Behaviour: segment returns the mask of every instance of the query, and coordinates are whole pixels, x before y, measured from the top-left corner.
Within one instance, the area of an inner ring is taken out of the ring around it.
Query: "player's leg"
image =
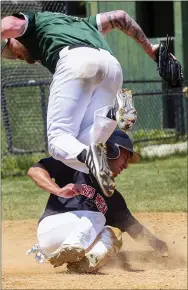
[[[61,244],[71,232],[79,221],[80,219],[76,214],[72,214],[72,212],[67,212],[49,216],[43,219],[39,224],[37,231],[38,240],[40,247],[46,256],[50,256]]]
[[[94,122],[94,112],[89,110],[90,105],[93,103],[93,95],[98,86],[102,85],[103,81],[109,74],[109,61],[104,59],[101,52],[95,49],[87,48],[77,48],[72,50],[64,49],[63,48],[61,57],[57,64],[57,66],[50,89],[50,93],[47,118],[47,127],[49,150],[53,157],[65,163],[69,160],[76,159],[79,154],[86,146],[82,143],[78,141],[78,137],[81,127],[81,123],[85,128]],[[115,88],[113,94],[109,89],[109,94],[104,96],[98,94],[98,108],[112,104],[115,94],[117,90]],[[84,172],[88,173],[88,168],[76,160]],[[108,129],[111,133],[114,128],[114,124],[111,129],[109,121],[108,124]],[[90,119],[86,117],[88,110],[91,114]],[[122,75],[121,77],[121,84],[122,82]],[[80,170],[79,166],[77,169]]]
[[[112,227],[108,226],[105,226],[101,233],[98,236],[96,240],[93,244],[90,250],[89,250],[81,261],[74,263],[68,263],[67,267],[69,271],[84,273],[88,273],[95,272],[108,263],[109,259],[118,253],[122,245],[122,236],[121,231],[117,228]]]
[[[71,232],[79,222],[80,218],[76,214],[72,214],[72,212],[65,212],[67,213],[62,213],[49,216],[48,216],[41,221],[38,226],[37,233],[38,240],[38,244],[35,244],[32,248],[28,250],[26,254],[28,255],[32,253],[35,254],[35,258],[37,262],[42,263],[44,260],[49,258],[53,252],[54,252],[59,248],[61,244]]]
[[[61,266],[65,262],[69,261],[71,262],[80,260],[85,254],[85,250],[91,245],[103,228],[105,223],[105,218],[103,214],[98,212],[84,211],[76,211],[72,212],[64,213],[61,214],[50,216],[41,221],[38,228],[38,239],[40,247],[42,251],[54,266]]]
[[[85,144],[90,144],[94,141],[97,142],[101,142],[105,143],[108,138],[110,137],[111,133],[108,128],[110,126],[115,129],[117,126],[122,130],[126,131],[132,127],[136,121],[137,115],[136,111],[134,107],[132,95],[132,91],[126,89],[122,89],[122,85],[123,79],[121,68],[119,62],[112,56],[106,52],[101,51],[105,54],[106,59],[108,59],[108,70],[99,86],[95,90],[92,95],[92,99],[89,105],[82,121],[80,125],[80,131],[77,139]],[[111,96],[112,103],[109,102],[109,96]]]
[[[71,167],[84,172],[88,173],[89,170],[95,176],[105,195],[109,196],[113,194],[115,185],[112,174],[108,166],[106,159],[105,149],[103,146],[92,143],[89,147],[78,141],[78,136],[81,124],[87,127],[94,122],[94,112],[91,118],[91,123],[85,117],[87,111],[93,101],[93,95],[98,86],[101,86],[103,79],[109,78],[109,60],[105,58],[101,52],[95,49],[87,48],[78,48],[68,51],[63,51],[64,54],[58,62],[56,72],[51,86],[47,118],[49,151],[54,158],[59,160]],[[98,104],[100,108],[104,105],[112,104],[114,97],[114,93],[116,90],[115,88],[113,94],[109,89],[109,93],[106,97],[99,95]],[[112,83],[118,82],[118,84],[122,83],[122,74],[120,66],[117,76],[113,73],[117,71],[116,66],[111,66],[112,70],[111,76],[115,77],[115,81],[111,78]],[[109,137],[114,129],[114,122],[108,120],[106,127],[107,132]],[[82,123],[83,118],[86,122]]]

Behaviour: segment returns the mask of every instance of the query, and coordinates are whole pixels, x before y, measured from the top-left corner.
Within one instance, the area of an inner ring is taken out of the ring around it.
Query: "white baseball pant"
[[[39,224],[37,232],[39,246],[45,255],[49,256],[60,247],[61,244],[68,244],[72,245],[77,244],[81,245],[86,251],[95,240],[98,235],[103,229],[106,221],[105,217],[102,213],[98,212],[88,211],[73,211],[49,216],[43,219]]]
[[[76,158],[80,152],[92,143],[93,141],[105,143],[117,126],[117,122],[106,117],[109,110],[112,106],[114,99],[118,90],[122,88],[123,76],[121,67],[116,58],[107,51],[101,49],[99,50],[88,47],[81,47],[69,50],[67,46],[60,53],[60,59],[58,60],[56,68],[50,88],[50,92],[47,119],[47,126],[48,144],[49,152],[54,158],[59,160],[71,167],[82,172],[88,173],[88,169],[85,164],[79,162]]]

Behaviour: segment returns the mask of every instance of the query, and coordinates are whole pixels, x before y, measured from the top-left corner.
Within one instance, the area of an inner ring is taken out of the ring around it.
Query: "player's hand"
[[[154,249],[158,252],[164,257],[168,257],[168,247],[166,243],[167,242],[165,242],[161,240],[157,239],[156,242]]]
[[[157,61],[158,57],[158,54],[159,44],[155,44],[153,45],[152,46],[152,51],[150,55],[153,60]]]
[[[81,184],[75,184],[72,183],[68,184],[62,188],[59,188],[57,194],[58,196],[66,198],[72,198],[80,194],[81,194],[81,186],[82,188]]]

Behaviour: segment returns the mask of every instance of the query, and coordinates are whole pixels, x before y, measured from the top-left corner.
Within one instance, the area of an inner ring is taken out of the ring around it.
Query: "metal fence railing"
[[[29,81],[2,83],[2,122],[3,126],[2,135],[2,154],[26,154],[38,152],[47,152],[46,113],[47,115],[48,95],[50,80],[41,80],[37,81],[33,80],[29,80]],[[132,137],[135,143],[178,138],[186,134],[186,121],[185,107],[183,101],[183,94],[174,93],[168,94],[168,95],[161,91],[149,91],[144,93],[136,92],[134,95],[134,101],[138,114],[138,120],[132,132]],[[168,110],[168,105],[171,104],[171,110],[169,114]],[[141,81],[130,81],[130,85]]]
[[[162,80],[134,80],[130,81],[125,81],[126,85],[131,85],[134,89],[134,85],[137,84],[136,92],[134,94],[134,101],[138,114],[138,120],[133,130],[133,135],[134,143],[137,143],[149,141],[155,141],[176,138],[174,139],[178,139],[186,134],[187,134],[187,99],[181,88],[170,90],[162,83]],[[149,87],[143,91],[143,84],[145,87],[146,83]],[[156,84],[160,85],[156,90]]]
[[[47,116],[46,118],[48,99],[48,93],[50,82],[49,80],[44,81],[40,81],[30,80],[31,81],[19,82],[14,82],[2,85],[1,98],[2,106],[1,104],[2,112],[3,131],[2,142],[2,154],[26,154],[43,152],[47,152],[47,139],[46,126]]]

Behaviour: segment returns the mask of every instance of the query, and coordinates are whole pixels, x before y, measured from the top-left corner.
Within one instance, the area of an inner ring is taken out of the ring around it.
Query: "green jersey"
[[[90,45],[96,48],[100,48],[109,51],[112,55],[112,53],[107,43],[97,28],[96,16],[92,16],[85,18],[80,18],[66,15],[61,13],[45,12],[38,12],[36,13],[31,12],[27,13],[24,13],[25,18],[28,22],[28,25],[23,35],[17,38],[27,49],[31,56],[36,60],[41,62],[52,73],[54,73],[59,56],[59,52],[65,47],[71,45],[78,44],[85,44]],[[23,13],[15,13],[14,16],[19,17],[23,17]]]

